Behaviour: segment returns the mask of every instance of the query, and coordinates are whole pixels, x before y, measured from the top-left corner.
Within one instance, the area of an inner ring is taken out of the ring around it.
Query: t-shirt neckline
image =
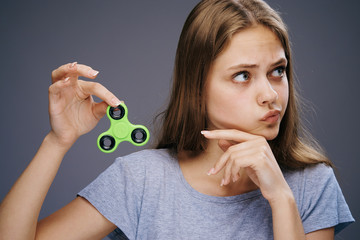
[[[203,201],[221,203],[233,203],[250,200],[250,199],[257,198],[262,196],[260,189],[258,189],[245,193],[239,195],[220,197],[222,196],[214,196],[205,194],[200,192],[195,189],[188,183],[183,174],[177,157],[176,154],[172,154],[169,150],[168,153],[174,165],[174,168],[177,176],[185,190],[192,196]]]

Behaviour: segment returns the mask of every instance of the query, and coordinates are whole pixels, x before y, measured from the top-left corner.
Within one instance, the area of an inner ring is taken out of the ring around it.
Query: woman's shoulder
[[[350,211],[335,175],[333,168],[324,164],[320,163],[299,170],[291,171],[285,171],[284,175],[289,185],[292,190],[297,203],[300,215],[302,219],[304,228],[306,233],[329,227],[335,227],[335,233],[339,232],[350,223],[354,221]],[[323,221],[319,221],[319,219],[323,219]]]
[[[117,158],[116,161],[130,162],[138,164],[144,163],[149,161],[152,162],[168,162],[170,158],[171,159],[175,157],[174,156],[168,149],[145,149],[123,156]]]
[[[319,164],[311,165],[303,169],[305,176],[312,177],[321,177],[323,178],[325,176],[329,177],[334,176],[334,173],[333,168],[327,165],[322,163],[317,163]]]
[[[139,161],[149,159],[156,159],[154,160],[161,159],[167,159],[173,156],[173,154],[167,149],[145,149],[135,152],[131,153],[127,155],[119,157],[117,159],[133,161]]]
[[[299,181],[304,183],[304,181],[315,181],[315,182],[327,180],[327,179],[335,177],[334,171],[333,171],[332,167],[329,166],[321,163],[318,164],[310,165],[304,168],[299,169],[295,170],[284,170],[283,172],[284,176],[289,183],[294,182],[299,183]]]
[[[147,150],[143,150],[120,157],[116,158],[114,162],[93,181],[89,186],[97,188],[102,188],[106,186],[110,189],[116,186],[121,189],[120,185],[128,183],[127,187],[140,190],[144,187],[144,181],[150,181],[161,176],[161,173],[171,169],[171,165],[176,166],[174,162],[175,159],[168,150],[162,149],[159,150],[155,149],[149,149]]]
[[[174,166],[176,162],[176,157],[172,154],[170,150],[166,149],[146,149],[137,152],[131,153],[131,154],[116,158],[114,164],[130,170],[146,171],[148,169],[158,168],[156,169],[167,167]]]
[[[293,192],[295,197],[300,205],[308,198],[313,198],[318,195],[324,192],[323,190],[330,186],[338,185],[333,169],[325,164],[319,163],[320,164],[311,165],[304,168],[299,169],[295,170],[288,170],[283,172],[286,180]]]

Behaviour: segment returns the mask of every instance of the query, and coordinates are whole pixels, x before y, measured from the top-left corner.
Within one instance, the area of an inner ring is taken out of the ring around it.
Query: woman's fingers
[[[241,173],[245,172],[252,182],[259,187],[264,197],[269,200],[276,198],[278,190],[281,189],[290,190],[283,176],[280,168],[265,138],[261,136],[254,135],[236,130],[216,130],[214,131],[203,131],[202,133],[207,139],[219,140],[219,146],[226,150],[217,161],[212,169],[208,173],[209,175],[218,174],[222,169],[222,180],[220,185],[223,186],[228,184],[232,181],[238,181]],[[229,147],[227,146],[233,142],[237,143]]]
[[[74,63],[70,63],[63,65],[56,69],[52,71],[51,77],[52,79],[52,83],[54,83],[60,80],[62,80],[66,78],[67,77],[75,75],[76,73],[77,66],[77,62],[72,62]]]
[[[238,130],[216,130],[212,131],[202,131],[202,134],[209,139],[219,140],[218,144],[224,153],[215,164],[213,168],[208,173],[209,175],[213,174],[217,174],[223,169],[223,179],[220,185],[226,185],[233,181],[239,180],[239,172],[241,169],[256,168],[257,165],[261,164],[260,162],[268,158],[267,153],[269,149],[266,141],[263,137],[255,135]]]
[[[230,181],[234,181],[233,182],[237,181],[239,177],[239,173],[241,169],[244,169],[250,178],[256,185],[260,187],[257,175],[257,173],[260,169],[264,170],[263,166],[264,166],[268,165],[264,162],[268,161],[267,156],[263,153],[259,151],[254,148],[246,152],[238,154],[238,156],[235,156],[236,160],[235,162],[234,160],[232,166],[226,166],[226,167],[224,175],[224,183],[225,185],[230,183]]]
[[[97,76],[99,72],[95,70],[88,66],[81,64],[76,63],[78,62],[72,62],[74,63],[69,63],[61,66],[53,71],[51,77],[52,77],[52,81],[53,83],[57,81],[62,80],[69,76],[80,76],[88,78],[93,79]]]
[[[49,91],[49,97],[51,103],[60,97],[59,95],[62,90],[66,87],[69,86],[70,82],[70,77],[68,77],[63,80],[59,81],[56,82],[51,85],[50,84]]]
[[[124,103],[117,98],[117,97],[101,84],[96,82],[90,82],[79,80],[78,79],[80,90],[81,88],[82,92],[78,94],[83,94],[83,96],[79,96],[79,97],[84,99],[91,95],[95,95],[101,99],[109,105],[115,107],[122,103]]]
[[[119,105],[123,101],[121,101],[102,85],[98,83],[94,82],[89,82],[78,80],[78,77],[81,76],[94,79],[99,72],[86,65],[78,64],[76,62],[72,63],[69,63],[61,66],[57,69],[52,72],[52,79],[54,87],[51,85],[53,92],[58,89],[59,89],[57,85],[61,85],[62,83],[58,84],[54,84],[59,81],[63,82],[65,79],[70,82],[69,84],[73,85],[77,84],[79,88],[77,92],[77,97],[81,100],[85,99],[92,95],[94,95],[98,97],[104,101],[109,105],[114,107]]]
[[[205,137],[209,139],[220,139],[225,140],[238,142],[239,143],[247,141],[252,140],[259,138],[259,136],[244,132],[239,130],[233,129],[227,129],[223,130],[219,130],[203,131],[201,132],[204,136]]]
[[[63,87],[68,85],[70,77],[65,78],[64,80],[58,81],[49,86],[49,92],[51,95],[55,95],[59,93]]]
[[[107,108],[108,104],[105,102],[103,101],[99,103],[95,103],[93,106],[93,113],[96,119],[100,120],[106,113]]]
[[[253,139],[255,140],[251,140],[240,143],[238,143],[227,148],[227,149],[217,162],[215,164],[213,169],[212,169],[210,174],[216,174],[221,171],[230,160],[234,159],[236,155],[234,154],[239,153],[246,153],[250,150],[256,148],[258,138]]]
[[[254,161],[253,161],[256,156],[258,153],[257,149],[253,147],[254,148],[247,148],[239,147],[233,151],[225,153],[224,160],[225,158],[224,163],[221,167],[220,170],[214,172],[217,172],[224,168],[223,183],[222,181],[223,186],[228,184],[232,181],[236,181],[238,177],[238,173],[240,172],[240,169],[244,168],[253,167]],[[215,169],[217,169],[217,166],[215,166]]]

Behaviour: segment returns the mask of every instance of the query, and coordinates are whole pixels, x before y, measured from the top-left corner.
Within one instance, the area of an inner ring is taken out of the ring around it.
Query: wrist
[[[273,198],[268,200],[270,205],[272,209],[277,208],[277,207],[282,208],[285,206],[296,206],[296,201],[292,192],[291,189],[290,189],[277,194],[276,193],[276,197]]]
[[[296,201],[290,188],[289,190],[279,194],[276,198],[274,198],[271,202],[269,201],[271,207],[272,213],[273,223],[274,239],[305,239],[305,235],[303,227],[302,222],[298,209]]]
[[[59,139],[53,131],[50,131],[45,137],[43,143],[44,144],[50,145],[53,148],[61,153],[65,154],[71,147],[75,141],[71,142],[64,142],[60,140]]]

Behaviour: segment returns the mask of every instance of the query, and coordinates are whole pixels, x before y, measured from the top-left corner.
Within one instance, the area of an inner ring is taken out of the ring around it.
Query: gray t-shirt
[[[119,228],[108,236],[113,239],[126,239],[125,235],[130,239],[217,239],[251,239],[264,240],[273,239],[272,216],[268,201],[264,198],[259,190],[235,196],[223,197],[210,196],[198,192],[189,185],[183,176],[176,157],[172,156],[167,150],[145,150],[123,157],[117,158],[113,164],[78,194],[86,199],[103,215]],[[335,227],[336,234],[354,220],[331,168],[319,164],[299,171],[284,171],[283,173],[294,194],[303,224],[306,233],[329,227]]]

